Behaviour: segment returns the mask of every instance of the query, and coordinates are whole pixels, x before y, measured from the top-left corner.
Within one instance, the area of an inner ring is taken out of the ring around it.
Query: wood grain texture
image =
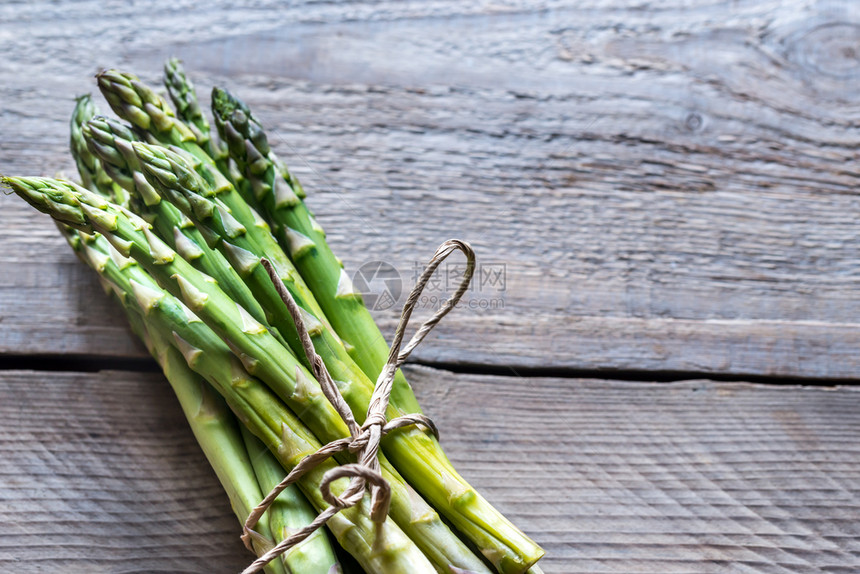
[[[547,549],[543,570],[560,574],[609,572],[664,574],[854,572],[860,567],[860,453],[856,440],[860,427],[860,396],[856,387],[836,388],[780,387],[717,383],[703,380],[669,384],[625,383],[609,381],[451,375],[423,368],[412,372],[423,407],[442,428],[442,442],[461,472]]]
[[[857,388],[781,387],[695,381],[667,384],[460,375],[414,366],[409,372],[425,410],[440,426],[444,446],[461,473],[508,516],[543,545],[548,553],[542,565],[548,574],[612,572],[662,574],[856,572],[860,561],[860,392]],[[235,537],[238,527],[167,386],[157,375],[116,372],[90,374],[6,372],[0,375],[0,572],[236,572],[247,556]]]
[[[159,375],[109,371],[81,374],[58,372],[4,371],[0,374],[0,555],[0,572],[79,573],[189,573],[239,572],[251,556],[238,539],[241,528],[218,481],[196,443],[167,382]]]
[[[121,65],[157,82],[161,63],[170,53],[182,56],[204,94],[213,83],[224,83],[249,102],[273,133],[272,143],[311,189],[310,203],[351,273],[370,260],[387,260],[412,284],[414,264],[425,261],[439,242],[454,235],[472,241],[482,261],[506,268],[505,290],[475,287],[472,305],[447,318],[432,343],[417,351],[422,360],[593,369],[622,369],[856,378],[860,340],[860,259],[857,143],[860,138],[860,14],[851,0],[609,1],[569,4],[550,2],[461,3],[443,2],[258,3],[242,11],[223,1],[194,6],[192,2],[35,4],[0,5],[0,125],[0,170],[12,173],[72,173],[65,149],[72,94],[93,90],[91,75],[100,66]],[[106,313],[94,280],[76,266],[49,223],[14,198],[0,198],[3,224],[0,228],[0,352],[139,355],[117,313]],[[397,307],[377,313],[388,333],[392,330]]]

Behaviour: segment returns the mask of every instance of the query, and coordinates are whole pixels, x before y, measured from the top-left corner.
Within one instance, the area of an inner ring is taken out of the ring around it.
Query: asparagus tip
[[[137,155],[143,159],[151,160],[155,158],[156,156],[154,152],[156,151],[155,147],[143,142],[137,141],[132,143],[132,147]]]
[[[232,114],[236,110],[243,110],[246,106],[239,99],[234,96],[227,90],[218,86],[214,86],[212,90],[212,110],[214,115],[220,119],[226,121]]]
[[[33,185],[32,178],[19,177],[15,176],[7,176],[3,174],[0,174],[0,184],[11,192],[21,194],[25,194],[30,195],[33,190]]]
[[[92,101],[92,97],[91,93],[87,93],[74,96],[74,100],[76,104],[76,108],[87,107],[91,106],[93,102]]]

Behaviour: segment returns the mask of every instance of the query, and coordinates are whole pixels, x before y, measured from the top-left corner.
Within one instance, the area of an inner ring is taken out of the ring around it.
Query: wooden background
[[[449,236],[470,240],[488,269],[505,266],[504,289],[480,283],[415,355],[423,367],[410,370],[426,410],[441,423],[445,444],[464,475],[547,549],[547,573],[857,572],[860,567],[860,322],[860,7],[852,0],[607,0],[579,2],[256,2],[244,9],[223,1],[81,2],[0,3],[0,173],[33,175],[74,174],[66,143],[73,95],[95,90],[92,76],[101,67],[122,67],[156,83],[165,57],[180,55],[204,99],[213,84],[225,85],[248,102],[270,130],[272,144],[310,190],[310,204],[351,273],[374,259],[393,264],[408,289],[415,269]],[[229,508],[161,378],[89,271],[78,264],[49,221],[11,195],[0,200],[0,572],[234,572],[247,561]],[[400,305],[376,313],[386,332],[392,331]]]

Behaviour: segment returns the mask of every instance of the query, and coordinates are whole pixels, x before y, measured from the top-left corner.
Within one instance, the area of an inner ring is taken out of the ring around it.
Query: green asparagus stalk
[[[171,150],[136,142],[133,147],[140,160],[147,178],[159,192],[171,201],[202,230],[206,230],[211,243],[216,243],[242,277],[267,314],[268,319],[286,339],[294,355],[307,366],[302,345],[289,313],[267,274],[259,263],[263,255],[272,260],[284,284],[305,312],[306,322],[313,327],[309,331],[318,353],[325,358],[332,376],[338,380],[349,381],[359,378],[366,385],[371,384],[347,354],[341,342],[325,320],[324,316],[296,270],[266,228],[258,226],[253,212],[229,184],[214,188],[192,168],[193,157],[182,156]]]
[[[100,90],[112,109],[120,118],[129,122],[144,134],[149,133],[156,140],[165,145],[177,145],[188,144],[187,149],[201,160],[211,162],[214,166],[214,161],[198,143],[195,133],[184,123],[176,118],[167,101],[139,80],[137,76],[113,70],[105,70],[96,75],[96,79]]]
[[[211,391],[208,385],[189,369],[180,353],[156,333],[149,333],[142,318],[128,302],[126,293],[117,289],[133,329],[159,363],[178,397],[195,435],[225,488],[239,520],[243,523],[252,508],[272,486],[267,483],[253,490],[248,489],[247,473],[274,465],[282,472],[280,465],[266,452],[259,452],[262,447],[258,440],[247,437],[244,426],[236,424],[233,415],[227,411],[222,399]],[[79,98],[71,123],[72,140],[71,151],[86,187],[109,198],[116,189],[122,190],[104,170],[101,161],[90,152],[84,134],[84,125],[98,115],[88,96]],[[287,534],[275,528],[288,524],[301,527],[314,519],[313,510],[294,486],[279,495],[278,501],[264,516],[262,531],[279,532],[273,542],[281,541]],[[327,540],[320,542],[306,540],[294,565],[302,572],[328,573],[335,560]],[[106,242],[103,238],[92,236],[91,245],[103,247],[97,259],[83,257],[80,233],[67,227],[59,226],[67,240],[82,260],[101,272],[100,278],[116,288],[106,277]],[[243,451],[231,452],[229,448],[236,445],[236,427],[243,431],[241,437],[247,448],[252,448],[253,471],[246,465],[249,454]],[[195,415],[193,392],[202,381],[200,408]],[[284,566],[277,562],[267,566],[266,570],[271,574],[284,573]],[[271,546],[271,542],[261,546],[261,540],[256,540],[260,556]],[[215,414],[206,420],[204,407]],[[314,568],[315,559],[326,567]],[[222,437],[225,447],[216,449]],[[125,180],[132,180],[131,174],[123,174]]]
[[[251,183],[262,214],[274,231],[276,237],[290,257],[354,360],[373,381],[377,379],[388,357],[388,347],[384,338],[344,269],[341,262],[330,249],[324,231],[300,198],[304,193],[302,186],[270,149],[265,132],[246,104],[225,90],[217,87],[212,91],[212,107],[218,132],[228,145],[231,157]],[[420,412],[420,406],[402,372],[397,370],[390,400],[403,409],[410,412]]]
[[[100,116],[89,98],[80,98],[71,122],[71,150],[79,169],[84,186],[111,201],[116,197],[114,191],[122,191],[126,199],[123,204],[153,223],[159,237],[199,269],[217,280],[224,290],[259,321],[265,322],[264,314],[256,300],[222,255],[208,246],[205,239],[194,227],[191,221],[168,202],[163,202],[139,172],[137,158],[131,150],[131,142],[138,140],[132,130],[112,119]],[[95,180],[111,186],[90,184]]]
[[[283,468],[265,447],[241,425],[237,425],[225,402],[211,387],[189,368],[180,352],[164,339],[159,331],[148,329],[132,299],[135,291],[131,282],[136,279],[143,288],[158,289],[157,284],[131,260],[124,258],[101,237],[92,235],[85,246],[75,245],[83,253],[81,258],[107,280],[124,304],[131,323],[142,323],[148,347],[171,383],[195,435],[228,493],[240,523],[244,523],[251,511],[282,478]],[[253,538],[261,555],[273,545],[269,539],[270,532],[277,543],[291,534],[290,529],[298,529],[310,523],[316,517],[313,509],[295,486],[291,486],[280,494],[276,502],[264,514],[257,531],[260,536]],[[271,574],[295,572],[310,574],[331,574],[337,561],[324,533],[319,531],[266,568]]]
[[[413,427],[398,430],[388,435],[381,444],[385,453],[411,485],[466,536],[502,574],[524,572],[543,555],[543,550],[521,532],[483,498],[457,473],[433,435]],[[236,200],[234,209],[229,213],[207,198],[217,195],[182,157],[167,150],[136,143],[134,148],[150,183],[166,196],[171,198],[198,226],[208,225],[222,235],[222,240],[236,241],[244,236],[245,227],[239,220],[243,206]],[[327,335],[326,324],[318,322],[310,330],[315,347],[335,380],[341,381],[341,392],[358,420],[363,422],[374,386],[340,346],[328,339],[324,345],[313,338]],[[258,270],[260,256],[271,251],[254,250],[253,241],[243,246],[247,253],[244,258],[248,265]],[[390,419],[409,413],[390,403],[387,414]],[[276,381],[271,387],[286,400],[282,386]],[[226,215],[233,224],[219,227],[218,220]],[[288,341],[293,341],[294,335],[284,333]],[[285,285],[292,295],[291,284],[285,281]],[[261,378],[271,385],[270,380],[261,374]],[[207,217],[205,223],[200,222],[200,217]],[[300,292],[297,302],[302,305]]]
[[[108,243],[100,236],[85,236],[74,230],[60,227],[64,235],[81,260],[95,270],[116,292],[133,328],[161,367],[177,397],[197,441],[228,496],[232,509],[242,524],[264,495],[260,488],[236,421],[221,397],[203,380],[187,366],[182,355],[158,332],[149,329],[139,311],[130,299],[130,293],[122,288],[129,286],[119,265],[129,266],[135,263],[120,257],[110,257]],[[252,541],[258,557],[268,551],[275,543],[269,525],[273,512],[266,512]],[[268,574],[288,574],[282,563],[274,562],[267,566]],[[285,491],[281,497],[295,496],[299,493]],[[327,574],[327,570],[317,570],[322,574]]]
[[[276,156],[269,146],[265,132],[246,104],[225,90],[217,87],[212,91],[212,108],[219,134],[228,145],[231,157],[250,182],[255,194],[253,198],[283,248],[288,254],[358,366],[372,379],[377,379],[387,359],[388,347],[383,336],[344,269],[341,260],[334,255],[327,242],[325,232],[302,201],[307,196],[299,181]],[[421,412],[420,406],[402,371],[397,370],[390,400],[404,412]],[[528,572],[535,574],[540,570],[534,565]]]
[[[269,325],[264,312],[257,300],[222,253],[210,247],[201,232],[170,202],[164,201],[146,180],[140,170],[140,166],[131,146],[137,139],[132,131],[117,121],[102,117],[94,117],[83,126],[82,132],[90,151],[100,159],[102,166],[113,180],[123,187],[133,199],[133,210],[152,224],[157,235],[184,258],[201,271],[218,281],[219,286],[258,321],[269,329],[280,339],[280,334]]]
[[[452,566],[462,572],[468,572],[476,574],[490,574],[485,565],[440,521],[438,514],[423,501],[417,493],[408,486],[384,457],[380,456],[383,475],[391,489],[390,517],[430,560],[438,572],[450,572]],[[195,338],[195,349],[215,360],[219,357],[223,364],[225,355],[232,361],[227,349],[213,349],[213,345]],[[270,490],[282,477],[268,468],[268,482],[264,480],[257,469],[261,484]],[[295,392],[312,394],[321,392],[308,379],[304,379],[299,383],[303,386]],[[300,546],[290,550],[286,557],[292,558],[294,552],[302,550]],[[312,447],[317,450],[321,445],[313,438]],[[277,536],[280,532],[277,526],[273,524],[272,528]],[[302,569],[294,569],[295,572],[306,572]],[[220,371],[227,371],[226,367],[222,366]],[[348,460],[338,456],[344,463]],[[192,334],[182,333],[191,338]],[[263,406],[257,406],[258,410],[262,410]]]
[[[170,58],[164,65],[164,83],[178,116],[191,130],[195,135],[197,142],[215,162],[220,172],[228,177],[238,190],[248,186],[244,178],[229,159],[229,155],[225,144],[212,134],[209,123],[202,111],[193,84],[186,74],[181,62],[176,58]]]
[[[250,376],[232,354],[229,348],[184,305],[164,291],[130,259],[115,251],[109,256],[95,249],[87,249],[86,254],[96,268],[109,273],[111,282],[121,292],[123,300],[136,306],[146,319],[149,332],[156,332],[165,338],[172,339],[190,367],[206,378],[224,397],[233,410],[254,434],[270,445],[284,468],[291,468],[306,456],[319,449],[320,443],[261,383]],[[340,542],[369,573],[428,573],[434,571],[425,557],[399,529],[388,521],[378,526],[369,519],[369,496],[359,506],[345,511],[328,522]],[[329,460],[306,475],[298,485],[320,510],[328,506],[318,490],[324,473],[337,465]],[[8,182],[19,194],[25,185],[42,186],[53,182],[38,178],[13,178]],[[342,492],[343,486],[335,483],[334,493]],[[54,192],[65,193],[55,186]]]
[[[421,513],[416,514],[415,509],[420,498],[405,482],[387,462],[383,460],[389,482],[396,491],[391,504],[393,518],[434,562],[444,567],[450,565],[473,572],[485,572],[485,568],[439,519],[438,515],[425,504]],[[309,320],[317,325],[312,330],[315,339],[322,339],[322,343],[316,346],[321,349],[342,348],[336,339],[324,337],[327,327],[317,322],[309,313]],[[216,219],[216,226],[224,241],[232,241],[237,245],[233,249],[246,247],[258,252],[257,242],[243,243],[244,234],[240,233],[232,237],[223,224]],[[275,291],[269,300],[282,307],[283,323],[277,323],[283,333],[290,329],[290,337],[298,340],[298,335],[280,298]],[[259,286],[266,290],[274,290],[267,274],[260,266],[258,270],[262,275]],[[173,157],[169,151],[149,146],[136,146],[153,152]],[[195,204],[196,210],[187,211],[189,215],[196,217],[205,198],[198,197]],[[339,373],[348,382],[353,374],[342,369]],[[244,206],[239,199],[234,212],[239,214]],[[301,368],[302,377],[310,380],[310,373]],[[196,196],[186,193],[184,197],[194,202]],[[212,213],[216,213],[223,218],[224,212],[213,208]],[[273,255],[274,246],[264,252],[269,256]],[[330,434],[325,440],[334,440],[338,436]],[[195,173],[188,170],[187,176],[194,179]],[[201,180],[197,182],[202,189],[206,186]],[[289,273],[285,282],[289,284],[290,278],[293,274]],[[243,219],[248,222],[250,215],[244,215]],[[305,406],[293,406],[304,411]],[[414,520],[419,514],[422,520]],[[263,240],[272,236],[265,234]],[[299,343],[299,352],[304,353]],[[353,372],[361,373],[354,367]]]
[[[178,116],[194,133],[197,143],[214,159],[224,155],[223,150],[213,146],[214,142],[211,137],[210,126],[200,107],[193,84],[187,76],[180,60],[171,57],[164,65],[164,83]]]
[[[120,118],[131,123],[147,142],[160,144],[167,147],[176,147],[193,156],[204,166],[214,168],[215,174],[201,169],[201,174],[216,190],[226,183],[241,181],[239,188],[247,187],[247,181],[239,175],[239,180],[234,179],[239,172],[231,161],[232,168],[226,170],[215,161],[198,142],[192,129],[174,116],[167,102],[151,88],[139,80],[135,75],[114,70],[106,70],[97,75],[98,85],[103,95]],[[269,232],[268,225],[264,224],[261,218],[257,217],[259,226]],[[250,206],[256,210],[257,206],[252,202]],[[194,93],[190,91],[185,94],[189,96]]]
[[[228,496],[235,514],[241,525],[265,494],[259,484],[234,417],[221,397],[204,381],[188,367],[181,353],[173,347],[158,332],[150,332],[151,350],[175,392],[197,440]],[[273,544],[282,539],[282,534],[274,538],[271,523],[273,518],[271,511],[260,522],[252,543],[258,556],[266,552]],[[291,572],[280,561],[273,561],[266,568],[272,574]],[[286,494],[285,498],[301,498],[301,494],[296,491]],[[328,570],[317,569],[318,574],[327,574]],[[280,509],[272,509],[278,513]]]
[[[225,90],[217,87],[212,91],[212,109],[219,135],[227,143],[231,156],[250,183],[260,212],[270,225],[276,237],[293,262],[355,362],[373,381],[378,378],[387,359],[389,350],[384,338],[344,269],[341,260],[330,250],[324,231],[304,203],[305,192],[298,180],[276,156],[269,146],[264,129],[246,104]],[[404,412],[422,412],[413,391],[402,372],[398,370],[395,376],[390,401]],[[538,572],[536,565],[528,572]]]
[[[421,464],[397,464],[401,471],[440,510],[503,572],[523,571],[543,554],[542,550],[505,519],[482,498],[454,471],[435,439],[419,430],[413,429],[398,432],[387,438],[383,446],[388,454],[402,442],[393,440],[400,434],[408,434],[414,446],[423,443],[422,462],[430,468],[422,468]],[[356,366],[344,349],[330,340],[336,336],[327,332],[327,319],[293,268],[288,273],[280,272],[285,285],[300,305],[320,320],[319,335],[329,338],[325,346],[315,343],[315,347],[336,379],[350,382],[344,395],[359,420],[363,418],[373,386]],[[111,82],[105,82],[106,76],[100,77],[100,86],[103,92],[123,101],[131,122],[137,115],[140,128],[148,129],[157,141],[176,145],[200,159],[204,166],[213,163],[194,144],[181,136],[180,122],[166,121],[158,110],[167,107],[155,104],[157,97],[132,76],[115,74]],[[213,211],[212,204],[202,204],[200,195],[186,196],[184,208],[176,193],[171,199],[193,220],[190,208],[197,208],[198,225],[200,215],[217,213],[206,221],[208,225],[227,214],[225,230],[234,242],[244,238],[243,229],[258,243],[258,251],[273,258],[279,272],[293,265],[279,258],[280,252],[265,227],[258,224],[259,219],[230,187],[224,184],[215,187],[222,192],[217,196],[224,204]],[[263,284],[252,290],[274,323],[271,311],[280,309],[270,290],[266,298]],[[242,256],[240,263],[259,271],[258,259],[247,255],[256,251],[246,244],[240,252]],[[470,500],[476,501],[462,506],[473,515],[468,516],[453,503],[446,487],[455,484],[459,492],[453,501]],[[287,327],[276,324],[298,356],[302,357],[296,338],[285,333]],[[445,467],[444,478],[427,485],[426,476],[432,476],[439,465]],[[408,441],[403,441],[402,455],[406,458],[416,458],[416,450],[405,446]],[[170,171],[163,166],[149,181],[163,191],[155,181]],[[393,406],[389,410],[390,418],[405,413]],[[152,114],[151,120],[143,121],[142,115]],[[137,143],[136,152],[147,148]],[[233,261],[235,265],[237,251],[233,249]],[[122,106],[114,106],[119,114]],[[201,191],[207,186],[196,186]],[[149,102],[141,106],[137,102]]]
[[[140,129],[147,120],[142,119],[145,114],[152,120],[147,137],[150,141],[158,141],[165,144],[177,145],[195,156],[202,162],[212,164],[212,158],[204,149],[197,145],[194,137],[188,137],[188,133],[194,133],[178,121],[170,119],[172,114],[162,100],[152,94],[146,94],[144,89],[142,98],[140,95],[139,84],[133,76],[124,75],[125,82],[118,82],[117,86],[105,91],[112,91],[116,97],[113,101],[106,93],[114,109],[120,113],[119,109],[129,113],[131,118],[139,119],[139,123],[132,120]],[[499,556],[495,550],[482,546],[479,542],[478,547],[498,566],[508,559],[504,556]],[[66,206],[55,206],[61,217],[68,217],[73,221],[75,217]],[[300,186],[295,182],[293,193],[299,197],[304,197]],[[102,82],[106,78],[100,77],[100,84],[102,88],[113,81]],[[328,322],[324,314],[320,313],[318,319],[324,323]],[[247,364],[253,357],[246,354],[243,358]],[[417,404],[408,411],[413,412],[417,410]],[[270,155],[271,160],[277,164],[277,159]],[[531,571],[537,571],[535,566]],[[508,571],[501,567],[501,571]],[[518,568],[514,563],[513,568]],[[134,101],[136,96],[138,101]]]
[[[118,205],[128,206],[128,197],[125,191],[115,183],[111,177],[104,171],[100,159],[93,155],[88,148],[83,133],[83,125],[99,113],[89,94],[77,97],[75,107],[70,122],[70,149],[84,187],[102,195]]]
[[[271,446],[285,468],[292,468],[303,458],[318,450],[320,445],[304,425],[257,381],[250,377],[224,346],[218,354],[202,351],[217,346],[218,339],[210,334],[209,338],[201,340],[186,332],[187,339],[180,336],[177,330],[172,331],[190,366],[203,374],[226,395],[233,399],[231,403],[245,423],[254,433]],[[366,494],[360,505],[343,511],[327,522],[338,540],[359,562],[368,573],[427,573],[435,571],[427,559],[413,543],[389,518],[379,526],[369,519],[370,497]],[[320,493],[320,484],[325,473],[337,465],[330,459],[305,475],[298,485],[319,511],[327,506]],[[226,357],[232,368],[226,369],[214,360],[212,365],[205,364],[211,357]],[[170,310],[170,305],[162,300],[153,308],[159,312]],[[345,485],[340,484],[334,491],[341,494]],[[231,389],[240,391],[230,395]]]
[[[186,151],[205,164],[216,168],[226,178],[239,188],[247,187],[247,183],[232,162],[228,162],[218,149],[207,145],[211,140],[199,142],[196,134],[200,129],[193,129],[175,116],[166,100],[145,84],[135,75],[114,70],[106,70],[97,75],[98,86],[113,110],[120,118],[132,124],[147,141],[159,143],[166,146],[176,146]],[[185,100],[196,99],[193,89],[186,89],[184,96]],[[181,82],[180,76],[174,74],[168,81]],[[201,115],[195,117],[199,125]],[[210,151],[217,156],[210,155]]]
[[[163,287],[193,310],[221,337],[232,344],[234,351],[251,373],[262,378],[287,400],[295,394],[299,373],[305,372],[295,356],[282,346],[270,332],[227,296],[214,281],[194,268],[156,236],[144,220],[71,183],[44,178],[5,178],[7,182],[19,196],[39,210],[48,214],[58,221],[88,233],[99,232],[124,256],[136,260]],[[309,426],[317,436],[331,436],[333,427],[337,438],[348,436],[348,429],[324,397],[313,395],[304,398],[310,403],[299,402],[295,404],[297,411],[312,409],[318,414]]]
[[[281,556],[290,572],[329,574],[338,563],[324,530],[320,529]],[[317,515],[304,499],[290,494],[283,495],[298,488],[291,484],[274,502],[268,509],[270,528],[277,540],[284,540],[295,531],[312,522]],[[243,438],[259,484],[265,493],[271,492],[284,478],[284,469],[263,443],[244,426],[240,424]]]
[[[233,303],[220,289],[174,253],[150,231],[147,224],[73,184],[42,178],[7,178],[13,190],[39,210],[48,213],[58,220],[86,231],[94,229],[103,234],[123,256],[135,258],[163,287],[182,300],[216,333],[209,336],[223,346],[222,353],[228,351],[221,338],[227,342],[248,371],[264,380],[307,425],[315,435],[328,442],[348,436],[346,426],[322,394],[318,386],[301,364],[260,325]],[[442,570],[452,566],[467,571],[486,572],[480,561],[450,532],[434,511],[406,486],[384,457],[380,457],[383,475],[392,487],[391,513],[393,518]],[[211,365],[218,353],[217,346],[193,354],[207,357],[198,361],[201,366]],[[190,335],[178,319],[172,326],[185,341]],[[160,297],[149,306],[161,310],[167,307],[166,298]],[[209,380],[218,371],[205,372],[191,365]],[[413,457],[419,462],[422,452]],[[200,350],[201,346],[195,343],[193,348]]]
[[[206,221],[210,226],[222,220],[231,235],[242,235],[219,247],[233,264],[267,313],[267,319],[287,340],[294,352],[303,358],[297,336],[289,336],[288,315],[264,271],[257,265],[247,265],[247,249],[233,243],[245,243],[245,235],[263,250],[276,266],[283,280],[300,304],[318,323],[323,315],[298,273],[271,235],[269,227],[241,197],[227,178],[217,170],[214,161],[199,145],[190,128],[175,118],[167,102],[133,75],[108,69],[97,76],[100,90],[118,115],[135,126],[149,140],[184,151],[196,160],[193,167],[201,172],[208,185],[226,205],[216,215],[214,222]],[[174,196],[169,199],[187,214],[192,205],[184,208]],[[210,237],[210,244],[214,245],[217,239]],[[194,220],[203,231],[199,220]],[[195,205],[199,214],[201,208]]]

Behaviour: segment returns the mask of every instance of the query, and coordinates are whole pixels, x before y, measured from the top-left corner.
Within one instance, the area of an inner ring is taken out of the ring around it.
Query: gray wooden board
[[[80,573],[191,572],[239,572],[249,557],[238,537],[240,526],[218,482],[200,450],[165,379],[159,375],[109,371],[82,374],[59,372],[5,371],[0,375],[0,534],[0,572]]]
[[[72,95],[94,90],[92,75],[99,67],[119,65],[157,82],[162,61],[171,54],[182,56],[204,95],[213,83],[223,83],[249,102],[273,134],[272,144],[302,178],[312,194],[309,201],[351,273],[373,260],[389,261],[411,285],[415,265],[426,260],[439,242],[454,235],[473,242],[483,263],[505,265],[505,290],[478,284],[470,296],[473,303],[447,318],[433,341],[416,352],[422,360],[599,369],[666,370],[856,378],[860,328],[857,143],[860,138],[860,66],[856,57],[860,18],[854,1],[648,1],[460,3],[441,2],[260,3],[244,10],[222,1],[199,6],[160,1],[137,6],[101,2],[2,4],[0,17],[0,172],[40,174],[73,173],[65,147]],[[0,197],[0,353],[142,355],[85,270],[77,268],[49,223],[13,197]],[[397,306],[376,313],[389,333],[393,328]]]
[[[653,574],[856,572],[860,566],[860,389],[764,386],[696,381],[666,384],[463,375],[412,366],[410,374],[425,411],[439,424],[445,448],[462,474],[494,504],[548,550],[542,565],[547,573],[612,572]],[[239,528],[166,385],[159,375],[108,371],[86,374],[7,371],[0,374],[0,572],[237,572],[248,557],[236,538]]]

